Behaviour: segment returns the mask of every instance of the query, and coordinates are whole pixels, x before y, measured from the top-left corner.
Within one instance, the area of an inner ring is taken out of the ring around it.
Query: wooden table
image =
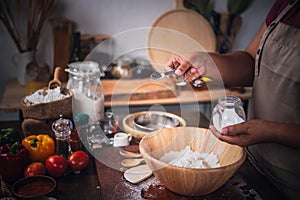
[[[125,200],[138,199],[142,199],[145,197],[149,197],[149,199],[174,200],[215,200],[232,199],[236,200],[247,199],[265,199],[280,200],[285,198],[262,176],[258,173],[248,160],[246,160],[237,172],[220,188],[214,192],[203,196],[185,196],[173,193],[167,189],[157,180],[155,176],[152,176],[144,181],[137,184],[133,184],[125,180],[121,171],[114,168],[109,167],[107,159],[103,165],[103,160],[96,160],[96,170],[98,175],[98,179],[100,187],[101,200],[121,199]],[[122,158],[119,156],[117,148],[112,149],[108,147],[107,149],[102,149],[102,154],[107,154],[106,159],[113,158],[113,162],[120,162]]]
[[[105,99],[104,103],[105,107],[122,106],[141,106],[158,104],[165,105],[195,103],[195,102],[204,103],[217,100],[217,98],[224,95],[234,95],[246,100],[251,97],[252,88],[247,88],[242,92],[231,88],[221,89],[220,88],[200,89],[190,87],[186,88],[175,87],[172,83],[165,81],[154,82],[148,79],[140,79],[138,80],[102,80],[102,82]],[[7,83],[4,90],[3,97],[0,104],[0,110],[12,112],[19,111],[21,108],[20,100],[25,96],[25,87],[20,85],[15,78],[10,78]]]
[[[279,200],[284,199],[281,193],[270,184],[252,165],[247,159],[240,168],[226,184],[216,191],[210,194],[203,196],[189,197],[176,194],[164,188],[154,176],[138,184],[132,184],[126,181],[123,176],[122,167],[119,162],[124,158],[120,156],[119,151],[123,148],[107,147],[95,151],[96,165],[96,169],[100,190],[101,200],[121,199],[125,200],[138,199],[143,199],[144,195],[152,196],[152,199],[171,200],[199,200],[232,199],[236,200],[243,199],[268,199]],[[208,127],[209,122],[204,115],[200,115],[200,120],[198,121],[193,120],[195,113],[186,113],[184,118],[187,123],[187,126]],[[138,151],[138,146],[134,145],[133,146],[125,147],[125,150],[136,152]]]
[[[91,156],[91,161],[87,170],[78,175],[73,174],[69,174],[63,177],[56,179],[57,183],[57,188],[50,196],[57,199],[70,200],[78,199],[107,200],[115,199],[120,200],[142,199],[142,194],[151,187],[156,188],[156,199],[194,200],[199,199],[236,199],[271,199],[275,200],[284,198],[267,180],[256,171],[248,161],[245,162],[237,172],[225,185],[215,192],[201,197],[188,197],[175,194],[169,191],[159,184],[155,177],[152,177],[141,183],[135,185],[130,183],[125,180],[121,171],[113,169]],[[21,121],[14,121],[12,122],[0,122],[0,128],[4,128],[13,127],[21,131]],[[107,147],[111,149],[108,152],[108,157],[118,163],[120,158],[118,153],[119,149],[112,147]],[[207,121],[203,120],[201,126],[206,126]],[[130,146],[126,149],[136,149],[136,146]],[[188,118],[185,119],[190,126]],[[192,114],[188,116],[192,118]]]
[[[83,200],[88,199],[95,200],[100,199],[100,190],[96,173],[95,166],[95,162],[94,158],[90,154],[90,160],[89,167],[85,171],[78,175],[73,174],[69,172],[67,175],[56,179],[57,184],[57,188],[49,196],[53,197],[59,200],[72,200],[81,199]],[[11,127],[16,129],[21,132],[21,121],[6,121],[4,122],[0,122],[0,129]]]

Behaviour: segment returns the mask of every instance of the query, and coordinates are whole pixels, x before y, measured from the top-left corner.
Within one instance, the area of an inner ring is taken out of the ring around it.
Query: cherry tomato
[[[73,172],[77,174],[79,173],[88,167],[89,161],[89,156],[83,151],[74,151],[68,158],[68,163]]]
[[[66,170],[68,166],[68,164],[67,160],[63,157],[59,155],[53,155],[47,158],[45,163],[48,174],[53,177],[57,178],[62,176]]]
[[[45,175],[46,173],[46,168],[44,164],[40,162],[33,162],[31,163],[25,167],[24,173],[24,177],[32,176],[37,175]]]

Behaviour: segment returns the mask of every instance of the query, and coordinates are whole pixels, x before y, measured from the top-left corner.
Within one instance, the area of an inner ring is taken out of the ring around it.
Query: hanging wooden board
[[[155,70],[160,71],[163,69],[162,65],[164,65],[172,55],[179,55],[184,54],[188,52],[195,51],[216,51],[216,38],[213,30],[211,26],[207,20],[202,16],[196,12],[189,9],[184,8],[183,4],[183,0],[174,0],[174,8],[171,10],[163,14],[154,21],[151,28],[148,33],[147,43],[149,59]]]

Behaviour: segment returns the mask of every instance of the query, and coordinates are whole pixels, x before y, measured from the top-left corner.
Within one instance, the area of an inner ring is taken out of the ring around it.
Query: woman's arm
[[[245,51],[239,51],[231,52],[226,54],[198,52],[194,52],[181,56],[177,56],[170,58],[166,65],[176,70],[176,74],[179,75],[185,74],[186,79],[190,81],[200,76],[206,76],[216,81],[222,79],[225,84],[231,86],[248,86],[252,85],[253,80],[254,76],[255,58],[259,43],[263,34],[266,29],[265,22]]]
[[[254,78],[255,59],[258,48],[262,37],[267,27],[265,23],[263,23],[259,30],[252,41],[248,46],[245,51],[240,51],[224,54],[219,56],[219,58],[213,58],[216,56],[212,53],[211,55],[217,66],[222,76],[223,81],[226,85],[235,86],[248,86],[252,85]]]

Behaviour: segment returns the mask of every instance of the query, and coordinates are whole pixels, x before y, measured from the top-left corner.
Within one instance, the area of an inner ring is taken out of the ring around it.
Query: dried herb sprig
[[[32,50],[36,49],[40,36],[42,30],[45,23],[47,19],[52,13],[56,5],[56,0],[28,0],[26,5],[20,0],[0,0],[0,19],[5,27],[12,38],[19,51],[19,52],[23,52]],[[26,15],[26,20],[21,19]],[[22,9],[24,5],[25,9]]]

